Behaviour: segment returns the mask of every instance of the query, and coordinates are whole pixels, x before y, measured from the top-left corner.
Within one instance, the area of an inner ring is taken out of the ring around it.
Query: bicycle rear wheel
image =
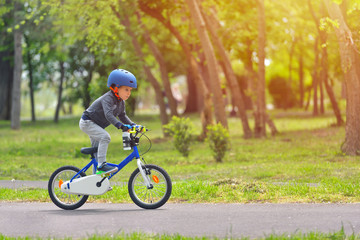
[[[140,172],[137,168],[130,177],[128,187],[129,194],[131,198],[135,204],[142,208],[149,209],[155,209],[160,207],[166,203],[170,197],[172,189],[172,183],[170,178],[166,171],[160,167],[155,165],[145,165],[146,171],[151,183],[153,187],[150,189],[148,189]]]
[[[48,183],[48,190],[50,197],[54,204],[63,209],[68,210],[73,210],[78,208],[82,206],[88,199],[88,195],[84,195],[68,194],[61,191],[61,184],[66,181],[70,180],[76,173],[80,171],[80,169],[76,167],[72,166],[63,166],[56,170],[51,176]],[[83,171],[80,175],[82,177],[87,176]]]

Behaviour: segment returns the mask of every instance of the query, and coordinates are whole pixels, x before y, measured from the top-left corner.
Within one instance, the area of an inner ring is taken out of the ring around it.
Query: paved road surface
[[[360,233],[360,204],[168,204],[157,210],[143,210],[132,204],[105,204],[87,203],[78,210],[70,211],[61,210],[51,203],[10,203],[0,202],[0,232],[6,236],[70,237],[86,237],[95,233],[99,234],[124,232],[128,233],[138,231],[149,233],[179,233],[184,236],[237,237],[245,236],[252,237],[261,237],[267,234],[275,233],[280,234],[287,233],[317,231],[328,233],[339,231],[343,223],[346,233]]]

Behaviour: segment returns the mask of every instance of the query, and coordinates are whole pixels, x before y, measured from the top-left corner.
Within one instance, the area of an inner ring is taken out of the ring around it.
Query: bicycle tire
[[[129,179],[128,185],[128,189],[130,197],[135,204],[142,208],[147,209],[155,209],[160,207],[167,202],[171,195],[172,187],[172,183],[170,178],[167,172],[162,168],[156,165],[149,164],[144,166],[148,171],[147,175],[151,175],[150,180],[153,187],[152,189],[148,189],[138,168],[133,172]]]
[[[88,199],[88,195],[67,194],[62,192],[60,188],[59,181],[67,181],[71,179],[76,173],[80,171],[80,169],[76,167],[72,166],[64,166],[57,169],[51,176],[48,183],[48,192],[51,199],[54,204],[59,207],[66,210],[73,210],[78,208],[82,206]],[[83,177],[87,175],[83,172],[79,175]],[[62,180],[62,178],[63,177],[66,179]]]

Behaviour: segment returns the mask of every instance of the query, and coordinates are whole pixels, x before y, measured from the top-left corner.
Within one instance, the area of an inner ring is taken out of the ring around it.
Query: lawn
[[[171,201],[183,202],[358,202],[360,198],[360,158],[345,156],[340,152],[340,147],[345,137],[344,127],[331,127],[335,120],[331,114],[314,118],[308,114],[292,112],[284,113],[274,112],[273,117],[280,134],[274,137],[269,136],[265,139],[243,139],[241,123],[238,118],[229,118],[229,130],[231,138],[231,149],[222,163],[215,162],[206,143],[197,141],[192,144],[192,149],[188,158],[183,157],[175,149],[170,138],[163,138],[158,116],[152,115],[144,115],[133,117],[134,121],[151,129],[148,135],[152,142],[152,150],[144,156],[146,162],[158,165],[167,170],[174,183],[174,187]],[[78,118],[60,120],[60,124],[55,124],[51,121],[23,122],[21,130],[17,131],[10,130],[9,122],[0,122],[0,151],[3,155],[0,159],[0,179],[33,180],[47,180],[54,170],[64,165],[84,166],[89,159],[80,153],[79,148],[89,146],[88,136],[78,128]],[[15,191],[7,189],[0,189],[0,200],[22,200],[45,201],[49,200],[45,190],[32,189]],[[128,152],[122,150],[121,132],[110,126],[108,130],[112,138],[108,152],[108,161],[118,163]],[[112,202],[129,202],[125,187],[115,187],[113,191],[92,200]],[[136,167],[136,163],[132,162],[113,178],[116,182],[127,182],[131,173]],[[189,116],[194,125],[200,127],[200,119],[196,116]],[[140,150],[144,151],[149,145],[144,138]]]

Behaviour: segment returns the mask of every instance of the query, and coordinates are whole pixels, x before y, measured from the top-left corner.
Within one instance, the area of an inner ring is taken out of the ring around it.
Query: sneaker
[[[103,163],[99,166],[97,170],[100,172],[107,172],[114,171],[116,167],[109,166],[105,161],[104,163]]]

